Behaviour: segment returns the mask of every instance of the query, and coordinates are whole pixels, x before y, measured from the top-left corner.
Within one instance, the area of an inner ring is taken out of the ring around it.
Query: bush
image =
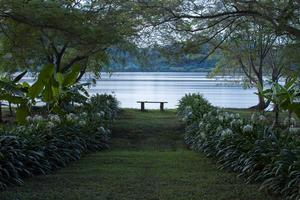
[[[111,95],[105,94],[101,94],[103,95],[96,94],[96,95],[90,98],[89,102],[84,108],[84,109],[90,111],[88,112],[93,112],[104,113],[104,117],[107,119],[114,119],[116,116],[119,110],[119,103],[115,97]]]
[[[187,94],[179,101],[178,114],[182,119],[188,123],[190,123],[202,118],[205,113],[209,112],[213,108],[212,106],[202,95],[198,94]]]
[[[208,156],[216,157],[218,161],[218,166],[222,169],[229,169],[238,173],[240,177],[244,177],[248,183],[257,182],[261,182],[261,189],[280,195],[284,199],[300,199],[299,187],[300,181],[300,141],[294,127],[287,127],[284,129],[273,129],[267,123],[264,115],[254,114],[248,122],[237,114],[230,113],[210,106],[206,101],[200,100],[205,103],[203,107],[198,103],[201,96],[197,95],[187,95],[180,101],[179,114],[187,123],[187,130],[185,136],[185,141],[189,147],[197,151],[205,152]],[[181,112],[187,108],[192,112],[190,113]]]
[[[27,117],[28,124],[19,126],[0,132],[0,189],[4,189],[9,185],[21,185],[26,177],[43,174],[47,174],[62,167],[66,166],[69,162],[77,160],[81,158],[82,154],[108,148],[110,133],[109,127],[118,110],[117,102],[114,97],[106,95],[98,95],[87,106],[80,109],[78,113],[72,113],[62,116],[55,115]],[[101,107],[94,107],[100,105]]]

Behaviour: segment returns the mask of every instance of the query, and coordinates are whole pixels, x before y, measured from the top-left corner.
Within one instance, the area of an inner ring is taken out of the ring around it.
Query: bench
[[[160,111],[164,111],[164,104],[169,102],[155,101],[138,101],[136,102],[141,104],[141,111],[145,111],[145,103],[159,103],[160,105]]]

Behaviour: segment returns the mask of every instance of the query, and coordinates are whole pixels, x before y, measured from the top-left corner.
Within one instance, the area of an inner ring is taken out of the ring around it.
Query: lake
[[[135,102],[140,100],[155,101],[167,101],[166,108],[176,108],[179,99],[187,93],[202,93],[213,105],[221,107],[240,108],[246,108],[255,105],[257,102],[257,97],[254,93],[256,89],[243,89],[239,83],[240,77],[225,77],[207,78],[206,73],[193,73],[171,72],[118,72],[111,75],[107,74],[102,74],[100,80],[93,86],[88,89],[91,94],[100,93],[114,94],[120,102],[122,108],[138,108],[141,106]],[[146,104],[146,108],[159,108],[159,104]]]

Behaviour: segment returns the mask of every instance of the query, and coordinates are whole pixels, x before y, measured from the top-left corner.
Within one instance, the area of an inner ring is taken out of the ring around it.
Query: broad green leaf
[[[37,81],[29,88],[28,92],[28,96],[32,98],[37,98],[40,94],[44,88],[44,86],[45,86],[43,82],[38,80],[39,81]]]
[[[48,102],[49,103],[54,101],[54,97],[51,85],[49,84],[50,85],[46,85],[44,90],[42,94],[42,99],[44,102]]]
[[[43,68],[40,72],[38,76],[38,80],[36,81],[41,81],[45,83],[47,83],[52,76],[53,76],[55,68],[53,64],[48,64],[43,67]]]
[[[76,81],[79,75],[81,68],[81,66],[79,65],[74,65],[69,73],[66,74],[64,78],[63,85],[65,87],[67,87],[73,85]]]

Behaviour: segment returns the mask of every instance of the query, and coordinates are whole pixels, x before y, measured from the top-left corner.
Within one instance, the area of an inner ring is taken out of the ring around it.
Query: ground
[[[188,150],[183,143],[184,124],[179,121],[174,110],[168,110],[164,112],[154,111],[141,112],[137,110],[127,109],[122,111],[112,130],[113,136],[111,147],[109,150],[87,155],[79,161],[75,162],[51,175],[34,177],[26,180],[24,185],[20,187],[11,187],[0,195],[0,200],[78,200],[176,200],[263,200],[268,199],[263,193],[258,191],[258,185],[247,185],[233,173],[218,170],[214,160],[206,157],[202,154]]]

